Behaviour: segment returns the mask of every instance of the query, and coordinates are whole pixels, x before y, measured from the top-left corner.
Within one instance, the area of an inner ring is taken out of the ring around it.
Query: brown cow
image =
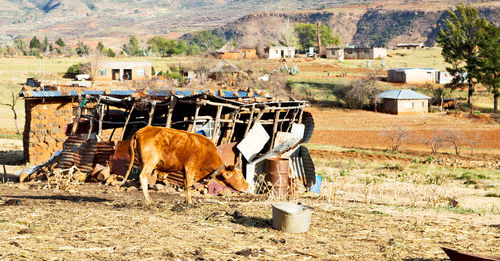
[[[151,202],[148,192],[148,178],[155,169],[165,172],[183,172],[185,189],[186,202],[192,204],[190,189],[194,182],[198,181],[210,175],[215,176],[224,183],[239,191],[243,191],[247,190],[249,185],[244,178],[242,172],[232,167],[226,167],[217,152],[214,143],[207,138],[201,135],[184,131],[161,127],[156,127],[148,126],[141,129],[132,137],[130,148],[131,159],[130,164],[122,184],[126,181],[131,170],[134,161],[135,153],[139,153],[143,166],[140,175],[140,182],[147,203]]]

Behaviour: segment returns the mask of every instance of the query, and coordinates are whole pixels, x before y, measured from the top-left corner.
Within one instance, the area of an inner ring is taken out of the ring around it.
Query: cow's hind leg
[[[143,165],[142,171],[141,172],[139,176],[140,180],[141,187],[147,204],[150,204],[151,202],[148,191],[148,182],[149,178],[156,166],[158,162],[158,158],[156,154],[155,155],[151,155],[148,157],[142,159]]]
[[[186,169],[184,170],[185,175],[184,179],[185,193],[186,203],[188,204],[192,204],[192,201],[190,192],[191,188],[194,184],[194,174],[193,172]]]

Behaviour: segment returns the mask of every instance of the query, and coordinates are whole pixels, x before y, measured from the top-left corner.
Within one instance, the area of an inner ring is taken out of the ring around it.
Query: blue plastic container
[[[315,193],[320,194],[321,187],[322,177],[317,175],[316,177],[316,181],[315,184],[309,187],[309,191]]]

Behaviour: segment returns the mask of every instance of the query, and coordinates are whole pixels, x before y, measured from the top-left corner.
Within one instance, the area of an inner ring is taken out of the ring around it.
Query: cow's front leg
[[[186,203],[188,204],[192,204],[191,193],[190,194],[192,185],[193,187],[194,181],[194,177],[193,173],[187,170],[186,169],[184,179],[185,193]]]

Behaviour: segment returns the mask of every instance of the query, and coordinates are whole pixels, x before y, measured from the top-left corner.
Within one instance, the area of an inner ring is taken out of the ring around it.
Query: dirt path
[[[376,260],[425,258],[445,258],[440,246],[462,249],[471,252],[492,255],[500,255],[498,216],[473,214],[467,215],[415,208],[394,207],[382,205],[366,205],[362,203],[338,200],[334,204],[313,198],[300,199],[302,203],[315,207],[310,231],[303,234],[292,234],[282,233],[271,228],[271,202],[261,202],[248,197],[210,198],[192,208],[185,208],[176,203],[183,200],[179,193],[151,193],[157,203],[152,206],[143,206],[140,191],[125,192],[109,187],[92,184],[81,186],[80,191],[72,194],[42,190],[43,184],[0,185],[0,216],[0,259],[43,259],[48,258],[78,260],[85,259],[131,260],[144,259],[180,260],[209,259],[222,260],[235,259],[242,260],[253,259],[276,260],[292,259],[347,260]],[[236,209],[241,215],[233,215]]]

